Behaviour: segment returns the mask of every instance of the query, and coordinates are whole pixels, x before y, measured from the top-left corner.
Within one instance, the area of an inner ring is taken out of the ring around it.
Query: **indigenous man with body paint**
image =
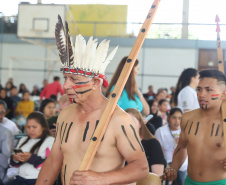
[[[205,70],[200,72],[200,80],[197,89],[197,95],[200,106],[200,108],[183,114],[181,125],[181,132],[178,145],[175,150],[172,163],[169,168],[165,169],[164,179],[172,180],[176,178],[177,171],[184,161],[188,154],[188,175],[185,181],[185,185],[216,185],[214,184],[221,185],[226,184],[226,164],[224,144],[221,107],[222,101],[226,96],[226,78],[222,72],[215,70]]]
[[[148,175],[148,165],[143,148],[138,138],[139,135],[135,129],[133,121],[127,113],[117,106],[113,114],[108,127],[106,131],[92,163],[89,171],[77,171],[90,141],[95,130],[106,106],[108,101],[101,93],[101,85],[108,86],[106,77],[104,73],[106,67],[115,54],[117,48],[114,49],[106,59],[109,43],[109,41],[103,40],[97,48],[97,39],[90,38],[86,45],[85,39],[80,34],[76,38],[75,48],[73,57],[73,46],[69,38],[67,24],[66,25],[66,40],[62,22],[59,16],[56,28],[56,38],[62,64],[61,70],[63,73],[65,81],[63,86],[69,99],[74,103],[63,109],[58,118],[56,127],[57,131],[56,138],[49,156],[43,166],[39,175],[36,185],[52,185],[61,169],[61,177],[63,185],[70,185],[74,184],[78,185],[121,184],[130,184],[144,178]],[[125,161],[129,164],[124,168]],[[65,57],[70,59],[65,61]],[[69,57],[66,56],[68,51]]]

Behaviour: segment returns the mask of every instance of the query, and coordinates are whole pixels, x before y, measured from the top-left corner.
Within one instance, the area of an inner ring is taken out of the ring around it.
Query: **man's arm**
[[[75,171],[71,179],[70,184],[83,185],[97,185],[102,184],[106,185],[121,184],[127,184],[132,183],[145,178],[149,172],[148,164],[146,158],[144,150],[140,141],[139,135],[134,126],[133,121],[127,114],[123,113],[123,116],[119,115],[117,119],[114,119],[111,125],[113,127],[109,128],[112,129],[116,132],[114,136],[116,141],[116,146],[118,150],[128,163],[125,167],[121,168],[121,169],[108,172],[99,173],[91,171]]]
[[[62,151],[60,145],[60,138],[58,133],[56,136],[56,139],[52,147],[50,154],[46,160],[45,161],[42,167],[37,180],[36,183],[36,185],[41,185],[45,184],[46,185],[53,185],[58,175],[63,162],[63,156]]]
[[[186,136],[184,130],[186,122],[185,121],[184,116],[182,116],[181,127],[181,132],[178,144],[175,150],[174,149],[173,160],[169,168],[166,168],[165,173],[167,177],[168,180],[174,180],[176,178],[177,174],[177,172],[180,168],[184,162],[187,156],[187,141]]]
[[[8,166],[8,159],[9,159],[11,154],[12,154],[13,143],[14,139],[13,141],[13,136],[11,132],[7,130],[8,131],[4,133],[6,134],[3,134],[5,138],[3,142],[2,140],[2,143],[0,157],[0,166],[6,169]]]

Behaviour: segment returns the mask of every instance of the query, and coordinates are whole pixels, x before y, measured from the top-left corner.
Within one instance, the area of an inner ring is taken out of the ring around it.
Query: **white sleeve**
[[[155,136],[159,142],[160,142],[160,143],[162,147],[163,143],[161,135],[160,128],[156,130],[155,135]]]
[[[186,110],[187,109],[193,109],[194,102],[194,98],[193,94],[189,91],[183,91],[182,93],[181,91],[180,98],[178,100],[178,106],[179,104],[182,109],[182,111]]]

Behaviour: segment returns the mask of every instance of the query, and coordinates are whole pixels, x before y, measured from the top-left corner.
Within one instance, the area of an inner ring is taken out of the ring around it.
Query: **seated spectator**
[[[30,93],[28,91],[24,91],[22,97],[22,101],[19,102],[16,109],[16,114],[19,115],[23,115],[26,119],[27,117],[30,113],[34,111],[34,102],[30,100]]]
[[[53,116],[47,119],[48,124],[50,129],[50,132],[53,137],[55,137],[56,131],[56,124],[58,117],[58,115],[54,115],[56,116]],[[68,94],[63,94],[65,95],[62,95],[59,101],[59,112],[60,114],[61,110],[71,104],[71,103],[67,95]]]
[[[168,92],[167,92],[165,88],[161,88],[159,89],[158,90],[158,91],[155,97],[155,98],[157,101],[158,102],[162,99],[166,99],[167,97]]]
[[[165,158],[166,158],[168,164],[171,164],[173,158],[173,154],[175,149],[177,145],[179,140],[179,136],[181,131],[180,126],[181,121],[182,113],[181,109],[177,108],[172,108],[169,114],[168,120],[168,124],[165,125],[156,130],[155,136],[159,141],[162,146],[164,153]],[[187,171],[188,161],[187,158],[179,170],[177,176],[177,178],[174,183],[178,185],[183,185],[186,177],[187,175]]]
[[[19,94],[23,94],[23,92],[28,91],[29,92],[24,83],[21,83],[19,87]]]
[[[154,115],[153,116],[147,123],[148,124],[146,124],[149,129],[150,132],[150,125],[154,125],[155,129],[156,130],[163,125],[161,116],[158,116],[158,104],[157,100],[152,99],[154,100],[149,100],[148,103],[150,107],[150,114]]]
[[[32,90],[31,96],[40,96],[40,91],[37,85],[34,85],[33,88],[33,92]]]
[[[161,99],[159,102],[159,106],[158,104],[159,107],[158,116],[161,116],[163,123],[163,125],[167,124],[168,122],[167,118],[168,114],[168,101],[165,99]]]
[[[150,100],[154,99],[156,94],[155,94],[153,90],[153,86],[151,84],[148,88],[148,93],[143,94],[144,97],[147,101]]]
[[[40,170],[42,165],[49,154],[53,144],[54,138],[50,135],[47,122],[46,121],[43,114],[39,112],[32,112],[27,118],[27,122],[26,129],[28,136],[21,138],[17,146],[17,148],[22,150],[22,152],[12,154],[10,160],[10,165],[19,168],[19,172],[15,179],[5,184],[8,185],[22,185],[35,184]]]
[[[46,99],[42,101],[40,107],[39,111],[43,113],[46,119],[47,119],[55,115],[56,102],[52,99]]]
[[[13,134],[11,133],[9,129],[5,128],[4,126],[0,124],[0,184],[3,183],[5,183],[8,179],[6,173],[6,171],[9,165],[8,166],[8,161],[12,153],[12,151],[14,140]]]
[[[8,81],[6,84],[5,88],[7,93],[7,96],[10,96],[10,90],[12,89],[13,85],[13,83]]]
[[[144,122],[143,118],[141,114],[138,110],[133,108],[130,108],[125,110],[132,118],[135,124],[136,128],[139,132],[139,139],[140,139],[144,149],[147,159],[149,166],[149,171],[154,173],[160,176],[163,174],[164,169],[164,165],[166,164],[161,146],[157,139],[151,134],[144,123]]]
[[[18,90],[16,86],[13,86],[10,92],[10,98],[13,100],[15,108],[16,109],[18,102],[22,100],[23,99],[19,97],[18,94]]]
[[[6,91],[4,88],[0,90],[0,100],[3,100],[7,105],[6,116],[8,119],[12,119],[14,116],[13,101],[10,97],[7,96]]]
[[[15,123],[7,118],[5,116],[7,108],[7,107],[6,103],[2,100],[0,100],[0,125],[1,125],[10,130],[13,135],[15,135],[19,134],[20,131]]]

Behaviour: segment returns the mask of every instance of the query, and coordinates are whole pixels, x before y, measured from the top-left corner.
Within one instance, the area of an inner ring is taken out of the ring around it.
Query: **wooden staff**
[[[220,27],[219,22],[220,20],[217,14],[216,17],[215,21],[217,25],[216,31],[217,33],[217,47],[218,63],[218,70],[224,73],[225,75],[224,68],[224,64],[223,53],[222,46],[220,38],[220,33],[219,35],[220,29]],[[226,100],[223,100],[222,103],[221,108],[223,123],[224,142],[225,150],[225,155],[226,153]]]
[[[138,36],[130,53],[118,80],[110,97],[106,107],[100,120],[98,126],[95,131],[84,156],[78,170],[88,170],[96,153],[106,130],[116,106],[119,98],[122,92],[127,80],[135,62],[139,52],[145,39],[151,25],[155,14],[157,10],[160,0],[154,0],[154,1],[149,12],[143,25]]]

